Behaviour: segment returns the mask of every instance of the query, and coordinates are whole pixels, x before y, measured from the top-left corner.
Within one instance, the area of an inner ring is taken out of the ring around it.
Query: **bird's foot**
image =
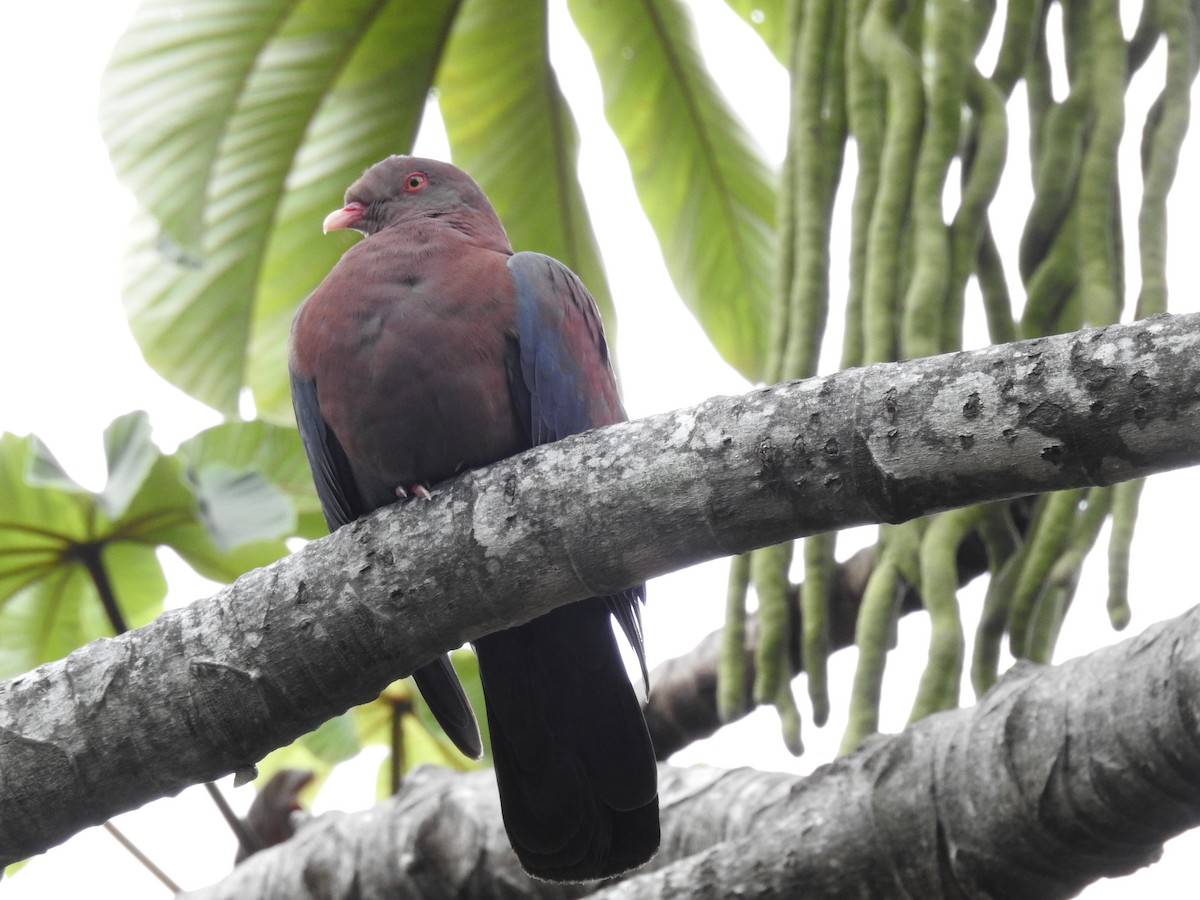
[[[394,491],[398,499],[408,499],[411,495],[424,500],[431,500],[431,494],[427,485],[419,482],[412,485],[407,489],[402,485],[398,485]]]

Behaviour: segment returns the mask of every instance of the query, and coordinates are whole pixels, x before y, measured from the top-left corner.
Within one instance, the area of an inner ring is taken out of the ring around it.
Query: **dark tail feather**
[[[462,753],[472,759],[479,759],[483,753],[479,730],[473,711],[454,670],[448,655],[444,655],[416,670],[413,677],[426,703],[446,734]]]
[[[490,635],[476,643],[487,708],[495,767],[506,830],[521,863],[532,875],[551,880],[586,880],[614,875],[643,864],[655,854],[660,840],[655,756],[640,708],[621,659],[604,600],[595,598],[566,606],[520,627]]]

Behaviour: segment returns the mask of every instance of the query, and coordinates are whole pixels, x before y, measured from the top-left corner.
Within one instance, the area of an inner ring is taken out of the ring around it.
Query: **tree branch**
[[[1200,823],[1200,608],[1150,628],[1143,635],[1052,668],[1019,663],[973,708],[933,715],[895,736],[873,736],[853,755],[818,770],[791,793],[788,814],[731,841],[597,894],[607,899],[691,897],[698,882],[720,897],[751,884],[753,896],[821,898],[880,897],[1068,898],[1096,879],[1127,874],[1158,859],[1165,840]]]
[[[1199,608],[1115,646],[1052,668],[1025,663],[1013,668],[976,707],[931,716],[899,735],[875,736],[851,756],[820,768],[808,778],[749,770],[660,767],[663,820],[663,849],[652,863],[617,886],[550,884],[531,880],[521,870],[505,839],[491,772],[464,775],[426,767],[406,779],[402,793],[363,813],[323,815],[286,844],[259,854],[216,885],[186,896],[191,900],[248,897],[302,900],[348,896],[342,887],[356,881],[363,896],[568,898],[590,893],[606,898],[692,898],[701,883],[709,896],[793,897],[1067,898],[1100,877],[1126,874],[1159,858],[1162,841],[1200,823],[1200,612]]]
[[[705,402],[697,407],[606,428],[531,451],[455,480],[430,501],[383,509],[267,568],[250,573],[215,595],[116,638],[96,640],[65,658],[0,684],[0,865],[31,855],[123,810],[247,766],[448,649],[586,596],[608,594],[668,570],[813,533],[873,521],[895,522],[949,507],[1068,487],[1112,483],[1200,461],[1200,313],[844,372]]]

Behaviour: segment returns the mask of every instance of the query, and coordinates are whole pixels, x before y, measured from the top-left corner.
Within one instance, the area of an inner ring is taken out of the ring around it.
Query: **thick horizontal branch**
[[[252,897],[262,900],[326,900],[349,895],[340,886],[356,883],[365,887],[359,896],[472,899],[520,896],[529,900],[564,900],[593,893],[598,884],[560,884],[533,879],[521,868],[505,836],[493,771],[486,770],[465,774],[427,765],[406,776],[397,795],[359,813],[328,813],[309,821],[290,841],[255,855],[218,883],[186,894],[179,900],[218,900]],[[753,818],[780,809],[797,782],[796,777],[745,770],[659,767],[664,846],[651,868],[712,846],[732,834],[747,834]]]
[[[88,824],[243,767],[379,690],[444,650],[590,595],[605,594],[696,562],[826,530],[875,521],[899,521],[941,509],[1058,488],[1111,483],[1200,461],[1200,315],[1187,315],[858,370],[768,388],[578,436],[465,475],[435,492],[434,500],[381,510],[263,570],[250,573],[215,595],[114,639],[95,641],[66,658],[0,684],[0,864],[39,852]]]
[[[246,897],[318,900],[346,895],[341,885],[369,885],[371,896],[486,898],[517,895],[545,900],[589,894],[615,898],[691,898],[700,884],[708,896],[994,898],[1067,898],[1100,877],[1125,874],[1158,858],[1164,840],[1200,822],[1200,613],[1200,608],[1128,641],[1052,668],[1025,663],[1010,672],[976,707],[932,716],[898,735],[872,737],[859,751],[804,777],[753,771],[660,767],[664,846],[653,862],[614,887],[549,884],[531,880],[522,872],[504,836],[491,772],[463,775],[427,767],[407,779],[400,795],[362,813],[328,815],[313,821],[291,841],[254,857],[219,883],[186,896],[199,900]]]
[[[921,897],[926,898],[1069,898],[1097,879],[1127,874],[1159,859],[1164,840],[1200,824],[1200,608],[1153,626],[1142,635],[1053,668],[1019,663],[973,708],[933,715],[895,736],[874,735],[855,753],[818,770],[791,793],[788,814],[756,826],[754,831],[596,894],[609,900],[690,898],[699,882],[714,896],[733,896],[740,887],[753,896],[823,898]]]

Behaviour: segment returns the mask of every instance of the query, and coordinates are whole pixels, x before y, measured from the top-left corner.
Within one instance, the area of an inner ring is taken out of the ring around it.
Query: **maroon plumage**
[[[346,192],[346,206],[326,218],[326,230],[353,227],[368,236],[348,251],[298,311],[291,334],[289,364],[296,417],[328,523],[333,528],[460,472],[624,417],[595,304],[577,277],[558,261],[533,253],[514,253],[497,216],[478,185],[449,163],[398,155],[375,165]],[[534,875],[557,880],[605,877],[641,864],[652,856],[660,842],[655,760],[640,708],[623,667],[609,620],[614,615],[644,663],[639,614],[641,587],[610,597],[585,600],[476,642],[506,830],[522,864]],[[481,754],[477,725],[447,656],[413,673],[435,716],[464,754]]]

